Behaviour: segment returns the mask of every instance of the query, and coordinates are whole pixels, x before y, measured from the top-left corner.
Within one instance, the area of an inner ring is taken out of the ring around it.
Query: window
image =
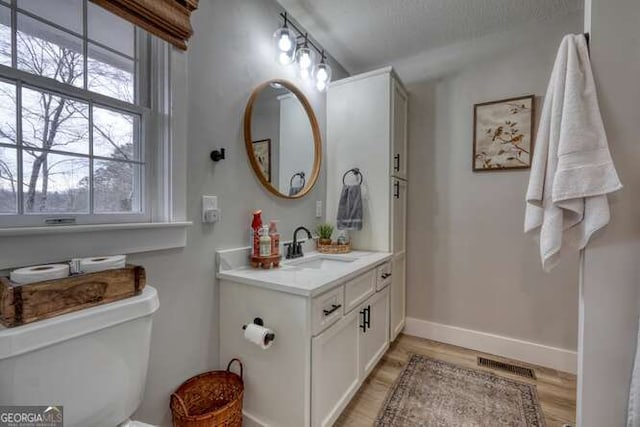
[[[70,223],[82,224],[150,221],[150,199],[155,191],[151,181],[153,162],[147,157],[149,136],[159,134],[148,126],[155,112],[151,109],[152,88],[158,79],[151,75],[150,60],[160,45],[145,32],[86,0],[0,0],[0,227]]]

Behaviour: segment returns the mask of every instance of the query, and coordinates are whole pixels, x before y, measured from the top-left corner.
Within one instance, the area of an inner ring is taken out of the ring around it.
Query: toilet
[[[139,407],[143,395],[148,365],[152,322],[152,315],[159,307],[157,292],[153,287],[147,286],[140,295],[122,300],[13,328],[0,327],[0,406],[13,405],[63,405],[64,425],[68,427],[81,427],[148,426],[128,419]]]

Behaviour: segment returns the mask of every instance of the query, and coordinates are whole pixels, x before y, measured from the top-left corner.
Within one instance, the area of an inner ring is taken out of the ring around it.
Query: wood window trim
[[[89,0],[92,2],[170,43],[183,51],[187,49],[187,42],[192,35],[193,31],[190,20],[191,13],[198,7],[198,0]]]

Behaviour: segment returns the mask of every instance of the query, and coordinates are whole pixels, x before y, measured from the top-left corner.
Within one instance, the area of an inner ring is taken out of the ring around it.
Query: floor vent
[[[527,378],[536,379],[535,373],[533,369],[523,367],[494,360],[481,357],[477,357],[478,365],[494,369],[506,371],[513,374]]]

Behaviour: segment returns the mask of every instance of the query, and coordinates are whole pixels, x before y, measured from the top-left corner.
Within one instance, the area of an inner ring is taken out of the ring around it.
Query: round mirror
[[[321,137],[316,117],[308,100],[296,86],[286,80],[271,80],[260,85],[253,92],[246,107],[244,121],[244,134],[247,153],[254,172],[259,180],[268,191],[280,197],[293,199],[302,197],[310,191],[318,179],[321,160]]]

